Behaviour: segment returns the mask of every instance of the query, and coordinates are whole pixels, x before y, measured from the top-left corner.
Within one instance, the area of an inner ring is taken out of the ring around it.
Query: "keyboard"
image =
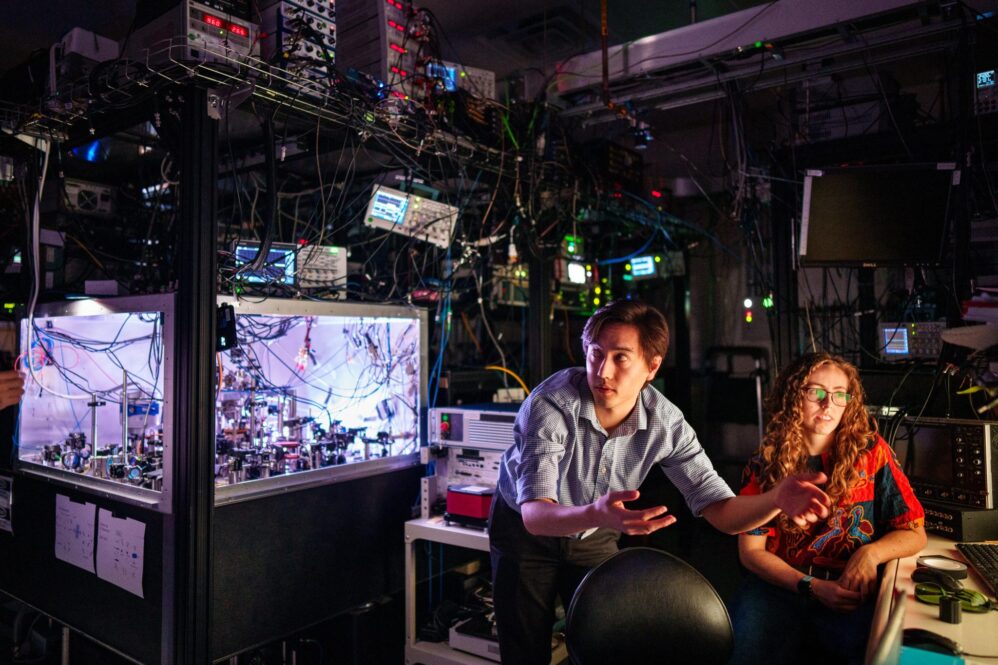
[[[985,582],[990,589],[992,595],[998,595],[998,543],[956,543],[957,549]]]

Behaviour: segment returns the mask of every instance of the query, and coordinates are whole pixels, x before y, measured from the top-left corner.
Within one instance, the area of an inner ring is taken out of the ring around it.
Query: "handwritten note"
[[[56,494],[55,546],[55,554],[56,558],[94,573],[94,522],[96,506],[91,503],[76,503],[67,496]]]
[[[97,576],[143,598],[144,539],[145,524],[137,520],[115,517],[109,510],[101,509],[99,513],[97,552]]]

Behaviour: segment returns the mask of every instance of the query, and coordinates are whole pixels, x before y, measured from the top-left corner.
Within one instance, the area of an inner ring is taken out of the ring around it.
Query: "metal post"
[[[123,369],[122,374],[123,378],[122,387],[121,410],[121,424],[122,428],[121,437],[122,462],[127,464],[128,450],[128,398],[127,394],[128,388],[128,375],[127,371]]]
[[[60,661],[61,665],[70,665],[70,637],[71,633],[69,628],[63,625],[62,629],[61,652],[61,659]]]
[[[793,184],[777,180],[773,182],[773,202],[781,201],[787,203],[773,206],[771,221],[773,243],[772,254],[773,298],[774,302],[771,327],[774,340],[773,347],[773,364],[776,372],[795,358],[798,352],[798,322],[797,253],[795,220],[798,212],[797,201]]]
[[[175,315],[176,345],[174,404],[174,463],[173,470],[174,602],[163,606],[172,610],[174,652],[170,661],[179,665],[203,665],[211,662],[212,606],[211,553],[214,459],[214,418],[212,398],[214,386],[216,243],[215,210],[218,124],[208,117],[208,92],[192,85],[181,92],[183,131],[180,159],[180,226],[178,248],[185,270],[179,276]]]
[[[688,312],[689,288],[686,276],[676,276],[671,279],[673,291],[673,328],[671,332],[671,344],[675,351],[675,366],[672,385],[667,386],[669,397],[683,412],[690,413],[692,406],[692,358],[691,339]],[[685,265],[689,265],[688,257],[685,257]]]
[[[528,381],[531,386],[536,386],[551,373],[552,327],[551,323],[552,301],[552,261],[551,252],[541,246],[529,262],[529,271],[528,346]]]
[[[861,316],[859,322],[861,356],[860,357],[860,368],[876,367],[879,343],[877,336],[877,319],[875,314],[878,304],[875,292],[875,268],[859,268],[857,272],[857,306]],[[862,353],[862,349],[866,349],[869,353]]]
[[[89,404],[91,411],[91,435],[92,457],[96,457],[97,449],[97,412],[98,398],[97,393],[91,393],[91,400]]]

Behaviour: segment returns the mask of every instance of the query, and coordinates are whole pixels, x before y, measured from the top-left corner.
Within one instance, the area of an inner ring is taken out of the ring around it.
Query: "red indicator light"
[[[403,77],[407,77],[408,74],[406,70],[398,70],[398,73]]]
[[[221,18],[208,14],[204,14],[203,19],[205,23],[211,26],[219,28],[225,28],[225,23]]]
[[[403,54],[407,53],[407,49],[404,48],[396,44],[393,43],[389,45],[391,49],[399,53]]]
[[[661,198],[662,196],[662,192],[658,190],[652,190],[651,193],[652,197],[657,198]]]
[[[247,28],[238,24],[230,23],[228,26],[228,30],[235,35],[248,38],[249,32]]]

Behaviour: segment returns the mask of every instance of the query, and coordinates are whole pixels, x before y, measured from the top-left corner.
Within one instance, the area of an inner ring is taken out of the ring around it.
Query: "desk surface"
[[[941,555],[964,561],[952,541],[930,534],[925,548],[919,554],[892,562],[887,566],[877,602],[877,609],[871,636],[881,634],[890,602],[891,590],[896,589],[902,591],[907,599],[904,622],[904,628],[922,628],[945,636],[957,642],[966,654],[965,659],[967,663],[979,663],[998,664],[998,610],[982,614],[963,613],[963,621],[959,624],[950,624],[940,620],[937,606],[918,602],[914,595],[914,582],[910,579],[918,556],[929,555]],[[966,588],[975,589],[989,595],[980,577],[971,568],[968,579],[963,581]],[[980,655],[990,655],[994,657],[986,658]]]

